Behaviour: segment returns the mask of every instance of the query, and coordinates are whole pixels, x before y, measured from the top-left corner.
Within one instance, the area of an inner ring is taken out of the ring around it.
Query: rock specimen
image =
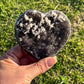
[[[26,52],[27,52],[32,56],[40,60],[40,59],[50,56],[55,56],[61,49],[65,44],[69,38],[70,37],[71,29],[71,25],[69,20],[65,14],[60,11],[54,10],[50,11],[46,13],[43,13],[39,11],[33,10],[29,10],[27,11],[20,16],[17,21],[15,27],[15,32],[16,38],[18,42]]]

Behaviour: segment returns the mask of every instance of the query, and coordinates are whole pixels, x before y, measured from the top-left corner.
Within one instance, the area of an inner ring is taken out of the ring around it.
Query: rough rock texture
[[[38,11],[34,10],[29,10],[27,11],[20,16],[16,23],[15,28],[15,34],[18,42],[23,48],[23,49],[31,55],[38,59],[40,59],[50,56],[55,56],[65,44],[67,41],[70,35],[71,29],[70,30],[71,26],[71,25],[69,20],[65,14],[60,11],[54,10],[50,11],[46,13],[42,13]]]

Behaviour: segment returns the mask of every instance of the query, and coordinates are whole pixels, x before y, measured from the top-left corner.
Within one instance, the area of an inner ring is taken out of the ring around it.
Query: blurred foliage
[[[56,65],[51,69],[44,74],[39,76],[32,81],[32,84],[84,84],[84,0],[0,0],[0,55],[4,54],[6,52],[12,47],[16,45],[17,45],[17,41],[16,41],[14,29],[15,27],[15,23],[18,17],[25,11],[29,9],[33,9],[38,10],[44,12],[46,12],[50,10],[60,10],[64,12],[68,17],[71,21],[72,27],[72,33],[70,38],[68,42],[65,46],[57,55],[57,59],[58,61]]]

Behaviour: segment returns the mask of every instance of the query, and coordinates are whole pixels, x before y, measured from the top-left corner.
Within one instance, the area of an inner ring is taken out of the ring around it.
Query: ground
[[[71,22],[72,28],[71,36],[69,40],[63,49],[56,55],[57,57],[58,62],[57,63],[55,66],[45,73],[39,76],[32,81],[32,84],[84,84],[84,0],[0,0],[0,55],[4,54],[6,52],[11,48],[16,45],[17,45],[17,41],[16,41],[14,29],[15,27],[15,23],[18,17],[25,11],[31,9],[40,10],[38,11],[46,12],[50,10],[60,10],[64,12],[67,15]]]

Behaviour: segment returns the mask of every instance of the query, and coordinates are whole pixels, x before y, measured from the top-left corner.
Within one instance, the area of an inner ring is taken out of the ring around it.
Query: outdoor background
[[[46,73],[39,76],[32,81],[32,84],[84,84],[84,0],[0,0],[0,55],[4,54],[6,52],[11,48],[17,44],[15,36],[14,27],[15,29],[15,23],[17,19],[21,14],[27,10],[32,9],[38,10],[44,12],[46,12],[52,10],[60,10],[64,12],[67,15],[71,22],[72,27],[72,31],[71,36],[69,40],[63,49],[56,55],[57,57],[58,62],[57,63],[53,68],[46,72]]]

